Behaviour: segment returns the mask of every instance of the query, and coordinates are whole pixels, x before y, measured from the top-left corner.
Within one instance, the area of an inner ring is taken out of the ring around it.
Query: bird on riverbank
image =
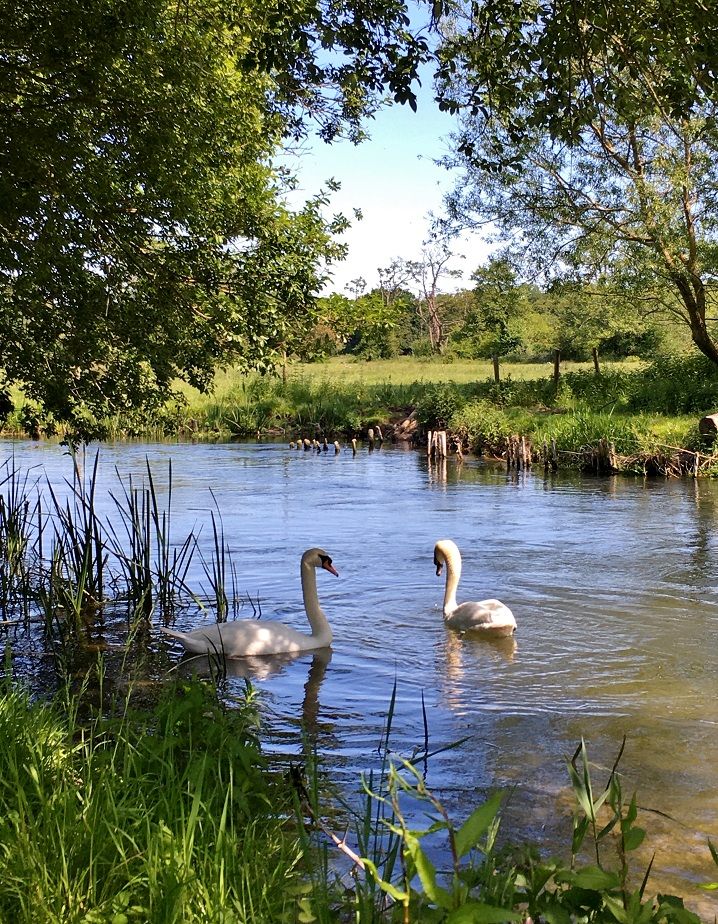
[[[195,654],[214,654],[230,658],[303,652],[325,647],[331,644],[333,634],[327,619],[319,604],[316,581],[316,570],[321,568],[338,577],[331,558],[323,549],[310,548],[301,557],[300,572],[305,612],[312,630],[310,634],[300,632],[277,621],[243,620],[213,624],[187,633],[164,627],[160,628],[164,634],[179,641],[186,651]]]
[[[476,631],[491,637],[511,636],[516,629],[516,621],[510,609],[500,601],[495,599],[457,603],[456,594],[461,574],[462,562],[458,547],[452,540],[444,539],[436,542],[434,549],[434,563],[438,577],[446,565],[446,581],[443,605],[443,614],[446,625],[452,629]]]

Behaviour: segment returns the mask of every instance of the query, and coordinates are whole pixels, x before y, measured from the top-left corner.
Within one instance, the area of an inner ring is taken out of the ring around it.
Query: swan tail
[[[173,629],[166,627],[159,627],[161,633],[167,636],[173,638],[181,640],[186,638],[186,633]]]

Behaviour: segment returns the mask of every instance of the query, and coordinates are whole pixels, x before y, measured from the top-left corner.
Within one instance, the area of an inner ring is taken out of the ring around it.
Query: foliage
[[[581,453],[598,445],[603,438],[614,445],[617,452],[630,455],[643,448],[643,438],[641,420],[623,415],[590,411],[582,406],[570,413],[555,416],[539,425],[535,435],[537,442],[555,440],[562,452]]]
[[[617,759],[601,794],[595,797],[587,752],[583,741],[567,766],[576,799],[570,865],[558,860],[542,860],[536,850],[498,849],[497,842],[504,793],[498,792],[476,808],[461,825],[455,823],[414,765],[398,758],[391,762],[386,792],[367,790],[370,798],[384,807],[382,822],[401,841],[401,874],[390,878],[373,859],[363,860],[369,875],[395,903],[378,920],[443,924],[491,923],[526,920],[561,922],[573,921],[648,924],[699,924],[699,918],[684,907],[683,900],[674,895],[646,895],[650,865],[639,887],[633,887],[630,854],[641,845],[647,832],[636,824],[638,811],[635,794],[627,803],[623,796]],[[431,860],[431,848],[440,833],[445,840],[440,851],[451,862],[448,871],[440,872]],[[424,806],[430,825],[422,829],[410,821],[405,805]],[[590,836],[591,860],[583,860],[584,844]]]
[[[697,6],[690,0],[677,0],[668,6],[658,0],[632,0],[617,5],[613,0],[560,0],[555,3],[527,0],[484,0],[470,9],[462,4],[442,4],[446,35],[438,73],[440,107],[453,112],[459,104],[451,91],[458,79],[461,59],[470,63],[473,82],[466,102],[472,117],[489,110],[510,114],[508,125],[511,141],[516,141],[538,126],[554,139],[571,145],[608,100],[624,120],[638,120],[658,107],[677,120],[698,109],[706,97],[716,99],[717,31],[714,2]]]
[[[712,363],[707,362],[702,356],[667,358],[650,364],[638,378],[637,385],[628,406],[637,410],[655,410],[660,408],[663,413],[692,413],[702,415],[713,412],[718,405],[718,373]]]
[[[335,318],[334,325],[345,332],[344,337],[346,351],[368,361],[375,359],[387,359],[398,355],[401,351],[401,339],[403,331],[411,329],[416,300],[408,290],[399,288],[391,291],[382,288],[378,288],[356,298],[352,303],[346,300],[342,317]]]
[[[452,416],[451,427],[468,446],[470,450],[478,455],[498,455],[503,449],[506,439],[519,428],[523,433],[527,432],[527,427],[518,428],[516,418],[487,400],[481,399],[468,402]]]
[[[528,307],[525,293],[516,285],[516,275],[514,269],[506,259],[494,258],[484,267],[478,268],[471,277],[475,283],[476,316],[473,320],[474,327],[484,332],[483,355],[489,357],[493,355],[502,356],[516,351],[521,343],[521,337],[516,328],[521,315]]]
[[[446,429],[454,416],[460,409],[465,400],[457,387],[449,382],[444,384],[429,386],[418,400],[415,408],[417,418],[425,427],[433,428]]]
[[[442,59],[440,95],[446,107],[463,114],[450,163],[464,171],[448,202],[449,222],[472,228],[490,220],[520,254],[528,274],[582,276],[604,285],[616,295],[633,294],[633,311],[641,316],[648,307],[670,313],[689,329],[694,344],[717,365],[718,357],[712,313],[718,225],[714,221],[717,178],[716,94],[707,95],[695,72],[683,75],[692,106],[673,112],[661,102],[661,93],[676,82],[676,73],[664,71],[665,60],[674,60],[679,47],[670,43],[679,35],[713,33],[706,16],[693,17],[683,4],[663,43],[643,30],[667,15],[663,3],[647,3],[645,11],[632,4],[619,14],[611,3],[592,7],[561,2],[552,5],[488,0],[463,19],[460,6],[440,53]]]
[[[325,218],[328,197],[320,191],[295,212],[286,207],[284,193],[293,182],[271,163],[282,144],[307,132],[313,123],[328,140],[344,129],[358,139],[360,117],[378,105],[386,86],[399,102],[416,103],[410,83],[428,50],[425,39],[411,33],[403,0],[377,0],[340,6],[320,1],[192,0],[180,8],[166,0],[109,0],[103,6],[43,0],[30,5],[4,4],[0,79],[4,144],[0,214],[0,412],[6,413],[7,384],[21,384],[26,397],[84,438],[102,435],[112,413],[160,408],[178,377],[201,390],[208,388],[218,362],[230,361],[248,368],[268,368],[315,322],[315,297],[324,282],[323,266],[342,256],[344,248],[333,238],[348,225],[344,217]]]

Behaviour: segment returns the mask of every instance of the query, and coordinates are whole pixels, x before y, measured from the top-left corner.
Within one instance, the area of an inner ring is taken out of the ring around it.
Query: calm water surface
[[[212,544],[210,514],[216,497],[242,591],[260,600],[263,614],[304,629],[298,568],[303,549],[318,544],[331,553],[341,578],[318,574],[319,596],[336,636],[330,653],[267,666],[252,673],[261,691],[271,749],[299,753],[301,723],[309,729],[335,780],[356,791],[358,772],[374,766],[392,686],[398,689],[391,745],[405,757],[424,744],[422,694],[429,722],[430,748],[437,749],[467,735],[466,743],[429,760],[427,782],[461,818],[492,785],[515,787],[507,818],[513,831],[554,846],[567,844],[572,804],[563,760],[584,736],[601,785],[625,734],[624,792],[638,791],[639,805],[661,813],[642,818],[650,833],[645,858],[657,850],[653,887],[674,887],[710,918],[718,909],[718,901],[693,889],[695,882],[717,878],[705,841],[718,838],[718,700],[716,685],[718,658],[717,524],[718,484],[706,482],[506,474],[503,468],[470,461],[430,467],[422,454],[399,450],[317,455],[275,445],[119,445],[101,447],[99,501],[113,509],[105,492],[117,489],[116,469],[140,482],[148,458],[159,485],[166,486],[168,459],[173,463],[173,527],[178,545],[193,528],[209,554]],[[434,576],[433,543],[451,536],[463,551],[464,567],[459,599],[500,598],[513,609],[519,626],[516,641],[493,643],[447,632],[442,623],[443,578]],[[0,462],[12,453],[16,468],[59,486],[71,472],[71,461],[57,445],[0,441]],[[207,584],[197,561],[193,581]],[[194,615],[183,629],[201,624]]]

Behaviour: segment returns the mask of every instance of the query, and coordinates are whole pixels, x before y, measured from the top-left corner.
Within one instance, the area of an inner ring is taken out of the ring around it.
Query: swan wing
[[[229,658],[300,652],[322,647],[328,643],[317,637],[302,633],[280,622],[259,620],[241,620],[232,622],[211,624],[188,633],[164,629],[165,634],[177,639],[186,650],[194,654],[217,654]]]
[[[510,609],[500,601],[495,599],[466,602],[459,605],[447,618],[447,623],[450,627],[462,630],[476,630],[507,635],[512,634],[516,627],[516,621]]]

